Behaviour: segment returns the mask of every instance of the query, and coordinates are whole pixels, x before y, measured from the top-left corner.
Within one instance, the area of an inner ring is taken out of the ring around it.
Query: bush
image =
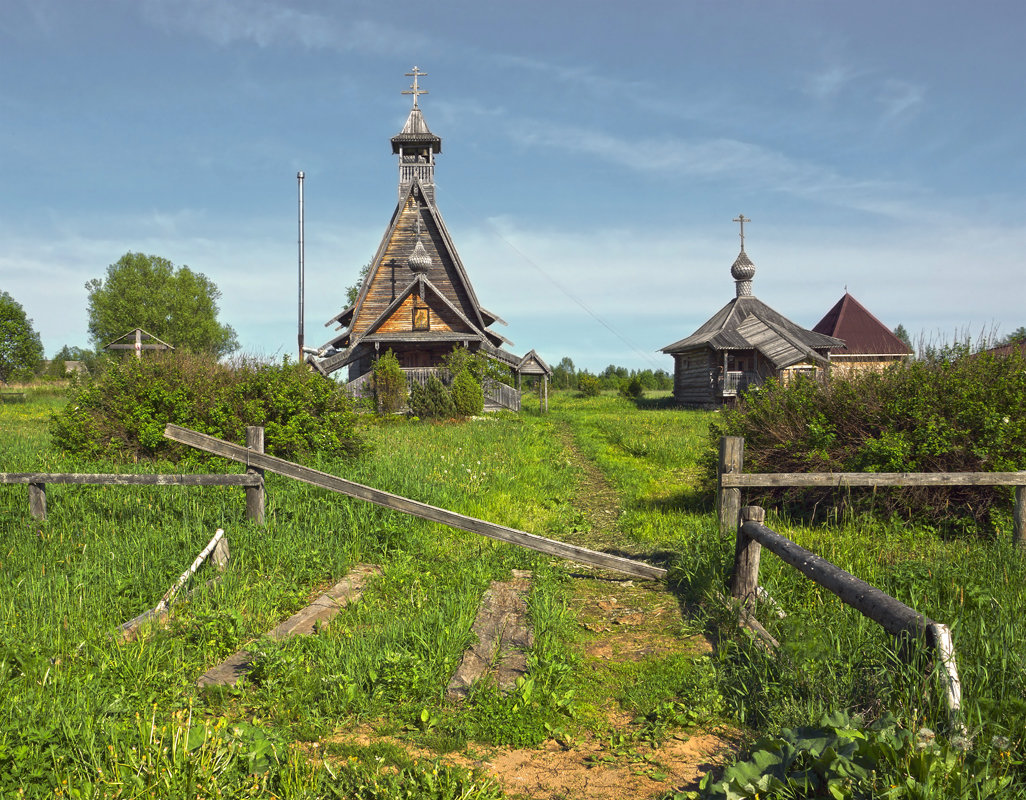
[[[971,355],[966,348],[954,348],[927,360],[894,366],[881,373],[858,374],[847,380],[835,379],[825,386],[803,379],[785,386],[773,381],[745,397],[736,410],[728,411],[712,429],[712,436],[732,435],[745,437],[746,472],[961,472],[1026,470],[1026,362],[1021,354],[999,357],[984,353]],[[1006,504],[1011,495],[1008,488],[973,487],[927,488],[900,488],[872,494],[878,507],[924,518],[944,526],[990,525],[994,502]],[[812,504],[824,496],[802,489],[803,502]]]
[[[244,442],[246,426],[261,425],[265,428],[265,449],[270,454],[291,459],[314,452],[353,456],[363,449],[356,433],[352,403],[335,383],[309,371],[305,366],[287,363],[273,364],[244,359],[228,366],[205,354],[159,353],[140,359],[111,360],[101,374],[72,392],[67,405],[50,420],[51,441],[65,451],[88,456],[131,460],[163,458],[175,461],[198,452],[163,437],[164,427],[170,422],[230,441]]]
[[[462,370],[454,375],[450,390],[454,407],[457,415],[464,417],[475,416],[483,413],[484,401],[483,389],[481,383],[467,370]]]
[[[408,405],[409,394],[406,376],[399,364],[398,359],[390,348],[386,353],[375,360],[373,367],[375,397],[378,413],[383,414],[389,414],[399,412]]]
[[[635,376],[621,384],[620,389],[621,394],[626,398],[636,400],[641,398],[644,393],[644,388],[640,377]]]
[[[596,376],[586,373],[582,373],[578,375],[577,387],[583,397],[593,397],[599,395],[601,388],[601,380]]]
[[[435,418],[449,419],[456,416],[456,411],[451,394],[444,384],[432,374],[428,379],[425,385],[414,384],[410,393],[410,407],[414,414],[422,419]]]

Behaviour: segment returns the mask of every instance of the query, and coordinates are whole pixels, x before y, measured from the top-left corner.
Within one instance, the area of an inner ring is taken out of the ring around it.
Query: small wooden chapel
[[[756,268],[746,252],[744,242],[744,223],[752,221],[741,215],[732,221],[740,223],[741,249],[730,270],[735,282],[735,297],[692,334],[663,348],[662,352],[674,356],[674,399],[680,404],[692,407],[713,408],[734,402],[740,393],[761,385],[768,377],[786,381],[799,375],[819,379],[824,378],[829,370],[831,349],[845,347],[842,339],[800,327],[754,296],[752,286]]]
[[[347,367],[349,388],[355,391],[368,380],[375,358],[392,349],[410,380],[421,380],[438,367],[454,347],[463,346],[473,352],[480,352],[510,368],[511,380],[524,360],[503,347],[513,343],[491,328],[495,323],[506,324],[498,315],[482,307],[436,204],[435,161],[441,150],[441,139],[428,128],[418,100],[425,93],[418,81],[427,74],[413,67],[411,88],[401,93],[413,96],[412,107],[403,129],[391,139],[392,152],[399,159],[398,203],[354,302],[326,323],[339,332],[321,348],[326,357],[308,361],[325,375]],[[494,400],[503,406],[519,408],[519,392],[508,386],[509,392],[498,392]],[[509,400],[511,391],[517,395],[515,402]]]

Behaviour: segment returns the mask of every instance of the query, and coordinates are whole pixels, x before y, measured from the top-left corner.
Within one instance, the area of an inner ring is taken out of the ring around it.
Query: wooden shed
[[[742,247],[731,268],[737,295],[691,335],[661,349],[674,358],[674,397],[677,402],[691,407],[714,408],[733,401],[740,393],[760,385],[768,378],[788,380],[798,375],[821,379],[828,375],[830,349],[843,346],[844,342],[839,339],[802,328],[755,297],[751,289],[756,267],[745,252],[742,227]]]
[[[413,105],[402,131],[391,139],[392,151],[399,159],[398,203],[353,305],[346,307],[325,324],[338,331],[321,349],[325,357],[307,360],[324,375],[347,367],[349,389],[357,394],[369,380],[374,359],[391,349],[410,380],[422,381],[439,369],[443,358],[459,346],[487,355],[510,368],[511,379],[522,359],[505,348],[513,343],[491,328],[495,324],[507,324],[497,315],[481,305],[437,205],[434,178],[435,158],[441,151],[441,139],[429,130],[417,100],[422,91],[417,80],[425,74],[414,68],[411,90]],[[497,401],[505,407],[519,406],[519,395],[514,403],[504,400],[513,389],[507,386]]]

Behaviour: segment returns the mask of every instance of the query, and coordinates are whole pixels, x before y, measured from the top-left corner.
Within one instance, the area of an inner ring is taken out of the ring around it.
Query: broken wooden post
[[[1013,515],[1013,542],[1022,547],[1026,547],[1026,486],[1020,485],[1015,488]]]
[[[29,483],[28,491],[29,493],[29,507],[32,518],[39,520],[46,520],[46,496],[44,483]]]
[[[246,487],[246,503],[247,519],[258,525],[263,525],[265,521],[265,502],[264,469],[252,467],[247,464],[247,474],[257,475],[261,478],[259,486]],[[254,452],[263,454],[264,450],[264,428],[260,426],[246,426],[246,444],[248,449]]]
[[[763,524],[765,519],[765,510],[758,506],[746,506],[740,509],[740,521],[737,528],[735,556],[730,588],[731,595],[746,604],[754,604],[758,597],[758,580],[761,550],[761,544],[743,533],[743,525],[749,521]]]
[[[741,504],[741,488],[724,488],[722,484],[722,476],[728,474],[738,474],[743,471],[744,437],[721,437],[719,451],[717,504],[719,519],[720,534],[726,534],[737,529]]]

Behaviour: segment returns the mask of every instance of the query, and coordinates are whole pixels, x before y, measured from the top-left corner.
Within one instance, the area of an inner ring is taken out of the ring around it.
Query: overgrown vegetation
[[[1026,469],[1026,362],[1020,353],[999,358],[987,353],[970,354],[968,347],[954,347],[935,353],[934,357],[823,384],[799,379],[786,385],[773,382],[747,395],[737,409],[725,412],[711,435],[745,437],[745,469],[754,472],[934,472],[1013,471]],[[841,497],[803,490],[799,501],[804,505],[844,503],[920,519],[948,529],[991,529],[1006,520],[1011,496],[1009,488],[944,487],[887,489]],[[793,491],[784,499],[797,500]]]
[[[375,360],[373,367],[375,400],[379,414],[389,414],[396,413],[406,408],[409,398],[409,394],[406,377],[400,366],[399,362],[393,351],[391,349]]]
[[[160,353],[141,359],[130,358],[109,361],[98,376],[73,389],[68,404],[52,418],[50,429],[54,446],[68,453],[119,460],[160,459],[178,460],[195,452],[163,437],[166,424],[173,423],[231,441],[244,442],[246,425],[262,425],[265,429],[265,451],[287,459],[318,452],[353,456],[361,450],[351,403],[335,383],[310,372],[305,366],[286,363],[274,364],[241,359],[227,365],[203,354]]]
[[[663,630],[667,646],[624,664],[582,655],[582,642],[610,634],[583,628],[573,601],[581,568],[270,476],[266,527],[246,523],[242,489],[52,486],[46,523],[30,519],[22,487],[0,487],[0,567],[0,796],[177,796],[491,798],[502,796],[494,781],[448,762],[449,752],[479,758],[483,747],[593,744],[592,766],[628,765],[660,786],[659,748],[675,738],[727,724],[746,749],[738,764],[712,774],[702,792],[714,797],[889,797],[935,799],[1026,796],[1026,654],[1023,650],[1026,558],[1006,541],[938,537],[931,528],[843,515],[831,527],[801,527],[771,515],[770,526],[952,628],[964,694],[965,736],[937,701],[935,677],[915,665],[903,668],[891,638],[766,552],[759,581],[789,616],[781,621],[761,606],[756,613],[782,646],[770,654],[737,627],[737,613],[720,600],[733,559],[734,535],[720,535],[707,493],[699,488],[700,456],[709,449],[709,412],[644,409],[620,396],[554,393],[549,414],[525,413],[458,425],[376,424],[362,433],[371,441],[366,457],[352,462],[325,451],[303,457],[321,469],[438,506],[565,540],[628,552],[668,566],[681,608]],[[533,570],[530,614],[535,636],[527,674],[508,695],[482,683],[463,706],[443,700],[446,684],[468,642],[476,607],[490,581],[509,578],[511,569]],[[117,625],[154,604],[218,526],[228,531],[233,559],[220,585],[206,587],[174,609],[173,624],[129,645],[110,635]],[[61,400],[47,397],[0,408],[0,468],[9,471],[80,471],[82,459],[49,446],[46,420]],[[362,561],[383,567],[362,598],[313,636],[277,642],[259,637]],[[251,681],[236,689],[196,691],[196,676],[251,639],[260,655]],[[595,494],[581,463],[593,465],[615,493],[604,533],[581,510]],[[712,633],[712,653],[682,652],[682,642]]]

